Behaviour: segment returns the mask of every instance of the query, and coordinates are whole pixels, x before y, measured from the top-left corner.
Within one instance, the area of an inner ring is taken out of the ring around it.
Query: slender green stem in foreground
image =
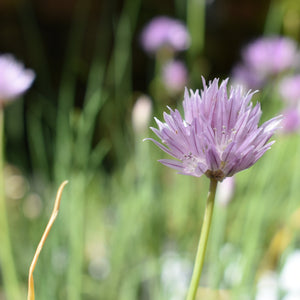
[[[192,278],[189,289],[188,294],[186,300],[193,300],[195,299],[199,282],[203,266],[204,260],[210,228],[212,217],[215,197],[217,185],[217,180],[211,178],[209,191],[208,195],[203,223],[199,242],[194,267]]]
[[[7,299],[20,300],[20,294],[15,266],[10,239],[8,222],[7,211],[5,200],[4,181],[4,110],[1,106],[1,100],[0,103],[0,258],[2,273],[3,281]]]

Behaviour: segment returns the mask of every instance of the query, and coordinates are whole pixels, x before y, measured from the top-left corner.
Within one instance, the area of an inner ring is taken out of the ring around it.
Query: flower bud
[[[135,134],[139,135],[147,131],[147,128],[149,124],[152,111],[152,104],[151,100],[148,96],[144,95],[141,95],[137,100],[133,108],[132,113],[132,123]]]

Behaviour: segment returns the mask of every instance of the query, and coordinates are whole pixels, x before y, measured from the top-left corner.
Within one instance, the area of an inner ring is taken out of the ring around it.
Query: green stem
[[[203,50],[205,41],[205,0],[187,0],[187,24],[189,32],[190,33],[192,42],[188,51],[192,60],[195,56],[200,55]]]
[[[188,294],[186,300],[193,300],[195,299],[199,282],[203,266],[206,249],[207,245],[208,237],[210,229],[212,217],[215,197],[217,185],[217,180],[211,178],[209,192],[208,194],[205,213],[199,242],[194,267],[192,278],[189,289]]]
[[[6,204],[5,200],[4,181],[4,111],[1,107],[1,100],[0,102],[0,246],[1,244],[0,253],[1,269],[4,285],[5,291],[8,299],[12,299],[17,300],[21,299],[20,297],[20,293],[13,255],[12,250],[9,232],[9,228],[8,221]]]

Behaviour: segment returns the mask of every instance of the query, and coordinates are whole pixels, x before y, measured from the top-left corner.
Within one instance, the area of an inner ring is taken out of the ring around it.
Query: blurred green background
[[[149,126],[153,124],[153,116],[160,118],[167,105],[181,109],[183,92],[170,93],[163,87],[157,74],[159,59],[144,52],[140,44],[140,35],[143,28],[153,17],[166,14],[187,24],[191,35],[191,47],[177,55],[187,66],[189,72],[188,87],[195,89],[202,87],[201,75],[208,79],[229,77],[234,64],[239,61],[242,47],[257,37],[269,34],[281,34],[299,41],[300,5],[297,0],[259,1],[210,0],[206,1],[95,0],[41,1],[1,0],[0,5],[0,53],[11,53],[36,73],[36,79],[31,89],[21,99],[5,107],[5,183],[11,239],[19,283],[20,299],[26,297],[28,269],[35,250],[51,212],[56,190],[63,180],[68,179],[69,183],[64,191],[59,215],[42,252],[35,273],[36,299],[57,299],[80,300],[183,299],[190,278],[203,216],[208,179],[183,176],[155,162],[166,155],[149,142],[142,142],[143,138],[153,136],[148,129],[137,130],[132,123],[132,111],[135,103],[143,95],[149,95],[153,107]],[[299,133],[278,135],[274,146],[255,166],[237,175],[234,194],[228,205],[216,204],[204,272],[199,299],[255,299],[258,279],[267,270],[279,274],[287,255],[299,247],[299,218],[300,146]],[[262,102],[264,114],[263,119],[279,114],[282,104],[278,94],[266,86],[255,98]],[[17,300],[5,298],[2,276],[0,279],[0,299]],[[277,297],[284,297],[284,290]]]

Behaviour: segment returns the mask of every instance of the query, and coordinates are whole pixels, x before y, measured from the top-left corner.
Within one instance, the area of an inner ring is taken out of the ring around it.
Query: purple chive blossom
[[[162,76],[163,82],[167,90],[171,91],[172,92],[177,92],[182,90],[186,84],[188,75],[186,67],[184,63],[178,60],[173,60],[175,61],[170,61],[165,64],[163,68],[163,72]]]
[[[255,71],[259,74],[266,76],[275,75],[281,72],[294,66],[298,56],[296,43],[292,40],[288,38],[284,37],[278,37],[274,36],[274,37],[259,38],[248,46],[244,50],[242,54],[243,60],[247,66]]]
[[[184,50],[188,48],[190,43],[190,37],[185,25],[181,22],[177,20],[167,17],[163,16],[154,18],[144,29],[141,36],[141,43],[145,51],[150,53],[154,53],[158,51],[161,47],[167,46],[171,48],[175,51],[180,51]]]
[[[12,55],[6,54],[2,54],[4,55],[0,55],[0,106],[6,102],[10,101],[16,98],[26,91],[31,85],[35,77],[35,75],[33,71],[29,69],[24,69],[23,65],[14,59]]]
[[[242,87],[231,88],[229,96],[227,92],[227,80],[223,80],[219,88],[219,80],[215,79],[207,85],[203,78],[204,89],[199,93],[198,89],[196,92],[185,90],[183,105],[184,111],[184,120],[178,110],[173,111],[170,107],[170,113],[164,113],[164,123],[155,118],[158,128],[151,128],[154,133],[161,139],[162,143],[150,138],[157,146],[175,159],[160,159],[161,163],[171,168],[178,170],[180,174],[190,175],[199,177],[204,174],[208,177],[220,181],[252,166],[270,147],[274,142],[268,142],[281,122],[282,116],[275,117],[258,127],[261,111],[259,103],[252,107],[251,99],[254,93],[250,91],[244,95]]]
[[[281,131],[285,133],[292,133],[298,131],[300,128],[300,116],[299,109],[295,108],[289,108],[282,113],[283,117],[282,126]]]
[[[300,103],[300,74],[297,74],[297,75],[284,78],[279,85],[279,92],[283,99],[289,103],[295,105],[297,105],[297,103]]]
[[[235,83],[245,85],[249,88],[255,89],[260,88],[273,76],[275,76],[280,73],[287,70],[292,69],[298,64],[299,56],[296,43],[290,38],[273,36],[274,37],[259,38],[244,48],[242,52],[242,62],[237,65],[233,70],[233,80]]]

